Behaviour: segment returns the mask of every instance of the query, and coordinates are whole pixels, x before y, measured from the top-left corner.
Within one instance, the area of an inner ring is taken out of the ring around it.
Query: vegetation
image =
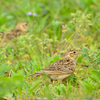
[[[53,99],[55,100],[64,98],[71,99],[77,99],[81,100],[83,99],[90,100],[94,99],[99,100],[100,98],[100,1],[98,0],[42,0],[0,0],[0,32],[4,31],[8,31],[14,28],[17,22],[26,21],[30,23],[30,26],[27,35],[20,36],[17,40],[13,40],[15,46],[13,46],[9,43],[5,46],[0,46],[0,100],[9,99],[13,100],[17,97],[17,100],[30,100],[35,98],[39,98],[43,100],[46,98],[49,100]],[[42,77],[28,78],[29,75],[39,70],[55,61],[56,61],[62,58],[61,55],[70,49],[82,50],[80,51],[84,52],[78,56],[76,60],[78,64],[75,72],[72,76],[62,82],[64,83],[60,85],[55,81],[53,86],[51,85],[49,79],[44,76]]]

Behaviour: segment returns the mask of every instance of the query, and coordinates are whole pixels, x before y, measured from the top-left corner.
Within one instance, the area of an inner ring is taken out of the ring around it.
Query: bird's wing
[[[6,33],[6,38],[10,40],[14,39],[16,37],[12,34],[8,33],[7,35]]]
[[[10,40],[14,38],[14,36],[13,31],[9,31],[11,32],[2,32],[2,34],[0,34],[0,36],[2,39],[6,39],[6,38]]]
[[[21,35],[21,31],[16,29],[12,31],[14,32],[13,33],[15,37],[17,37]]]
[[[48,66],[44,68],[44,72],[50,74],[54,74],[67,73],[73,73],[75,69],[75,65],[76,66],[74,61],[70,61],[67,59],[63,59],[58,61],[57,61]],[[68,60],[68,61],[67,62],[67,60]]]
[[[21,32],[18,30],[12,30],[12,31],[5,33],[4,33],[2,37],[5,38],[9,39],[10,40],[16,38],[18,38],[16,37],[21,35]]]

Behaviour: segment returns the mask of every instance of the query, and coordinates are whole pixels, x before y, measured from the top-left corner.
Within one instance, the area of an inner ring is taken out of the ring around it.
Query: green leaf
[[[40,80],[38,80],[34,82],[30,90],[30,92],[35,91],[35,88],[43,81]]]

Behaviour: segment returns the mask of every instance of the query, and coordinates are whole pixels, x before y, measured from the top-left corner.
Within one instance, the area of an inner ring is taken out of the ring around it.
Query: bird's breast
[[[73,74],[62,74],[60,75],[50,75],[49,78],[53,80],[62,80],[67,78]]]
[[[66,79],[67,78],[73,74],[66,74],[64,75],[59,75],[58,78],[60,80]]]

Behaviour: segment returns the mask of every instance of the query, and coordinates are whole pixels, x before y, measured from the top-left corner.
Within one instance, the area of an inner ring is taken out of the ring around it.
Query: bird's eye
[[[72,53],[77,53],[75,51]]]

